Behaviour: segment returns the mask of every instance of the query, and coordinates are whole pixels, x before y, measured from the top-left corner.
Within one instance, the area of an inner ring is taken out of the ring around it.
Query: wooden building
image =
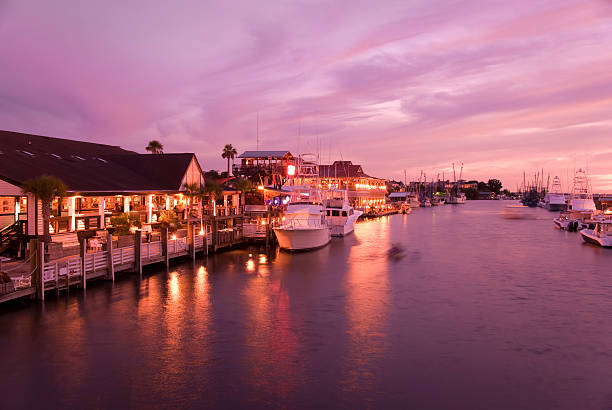
[[[142,222],[149,224],[156,223],[161,211],[174,211],[186,220],[189,215],[185,210],[191,205],[184,191],[185,184],[204,185],[204,176],[194,153],[158,154],[139,154],[116,146],[4,131],[0,131],[0,209],[4,218],[0,230],[0,252],[17,235],[26,240],[43,234],[41,201],[30,194],[24,195],[21,191],[25,181],[45,174],[57,177],[67,185],[68,193],[66,197],[53,199],[51,212],[50,231],[55,234],[87,230],[105,229],[110,223],[111,217],[125,213],[137,214]]]

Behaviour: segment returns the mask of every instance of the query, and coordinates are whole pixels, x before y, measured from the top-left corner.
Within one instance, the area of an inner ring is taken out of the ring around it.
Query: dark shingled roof
[[[45,174],[56,176],[62,180],[71,192],[129,192],[152,191],[176,191],[180,189],[181,181],[194,155],[191,153],[154,155],[150,154],[140,154],[115,146],[5,131],[0,131],[0,178],[19,187],[25,180]]]
[[[256,158],[260,159],[275,158],[280,158],[286,155],[292,156],[289,151],[246,151],[236,158]]]
[[[354,164],[350,161],[336,161],[330,165],[319,165],[319,176],[322,178],[332,178],[336,177],[341,178],[361,178],[382,179],[380,178],[373,177],[364,173],[361,165]]]

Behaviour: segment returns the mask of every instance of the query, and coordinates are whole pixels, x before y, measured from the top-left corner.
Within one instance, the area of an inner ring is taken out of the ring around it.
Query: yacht
[[[343,190],[344,194],[342,198],[334,197],[335,191],[332,191],[332,197],[324,201],[326,221],[331,230],[331,236],[341,237],[350,234],[354,229],[354,225],[357,220],[363,213],[362,211],[356,210],[349,204],[346,190]]]
[[[308,250],[319,248],[328,244],[331,239],[331,230],[326,221],[323,206],[320,202],[304,201],[297,201],[289,203],[281,223],[273,229],[281,249],[293,251]]]
[[[567,206],[564,194],[562,190],[560,180],[558,176],[555,176],[553,180],[552,187],[551,191],[546,194],[544,198],[543,205],[544,208],[550,211],[561,211],[565,210]]]
[[[301,251],[319,248],[328,244],[331,239],[331,230],[326,220],[324,208],[319,187],[318,174],[318,162],[313,154],[305,154],[298,159],[299,170],[287,188],[290,193],[289,202],[281,222],[273,228],[280,248],[291,251]],[[302,185],[293,185],[297,181]]]
[[[583,229],[580,233],[583,239],[587,243],[591,243],[603,247],[612,247],[612,220],[607,220],[603,221],[596,222],[594,229]]]

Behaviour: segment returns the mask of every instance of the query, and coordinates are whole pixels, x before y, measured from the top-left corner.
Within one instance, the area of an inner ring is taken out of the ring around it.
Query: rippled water
[[[168,273],[158,267],[146,270],[142,281],[132,274],[124,274],[116,283],[100,282],[89,284],[86,294],[76,289],[45,301],[0,306],[2,408],[135,408],[148,406],[166,408],[336,408],[595,409],[612,408],[612,251],[582,244],[579,234],[554,230],[550,214],[542,209],[529,210],[532,219],[508,220],[499,215],[506,202],[484,201],[459,205],[415,210],[411,216],[396,215],[357,224],[355,234],[314,252],[293,254],[244,249],[172,264]],[[406,258],[392,262],[383,255],[393,242],[401,242],[407,250]]]

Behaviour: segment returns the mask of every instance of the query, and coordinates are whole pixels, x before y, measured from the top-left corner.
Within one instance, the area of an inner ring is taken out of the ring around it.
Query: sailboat
[[[454,185],[451,189],[448,199],[445,203],[452,204],[464,204],[466,200],[465,193],[459,191],[459,182],[456,178],[454,162],[453,164]],[[461,163],[461,168],[460,175],[459,179],[461,180],[463,165]]]

